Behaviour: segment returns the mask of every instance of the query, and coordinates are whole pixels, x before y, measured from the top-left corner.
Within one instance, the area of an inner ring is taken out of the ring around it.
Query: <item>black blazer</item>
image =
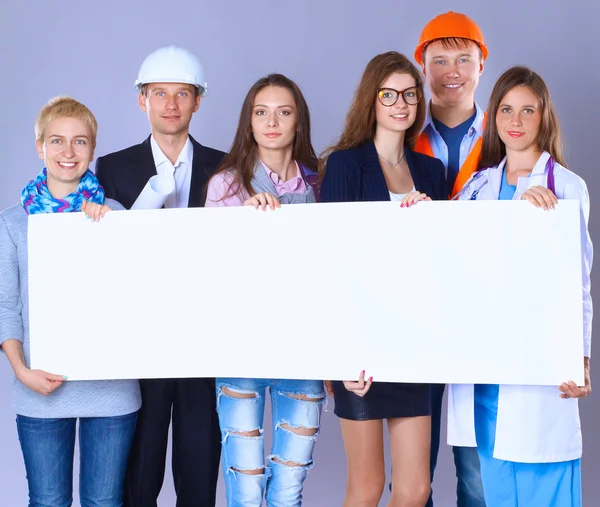
[[[129,210],[150,178],[157,174],[149,137],[142,143],[98,158],[95,167],[95,173],[104,189],[106,197],[116,200]],[[193,147],[193,156],[190,195],[188,203],[188,207],[203,207],[206,199],[206,183],[214,173],[226,153],[214,149],[202,146],[190,136]]]
[[[390,201],[390,196],[374,143],[370,141],[357,147],[332,153],[328,158],[326,165],[326,169],[320,192],[321,202],[385,201]],[[447,184],[445,178],[445,168],[440,160],[415,152],[405,147],[406,158],[416,190],[425,193],[434,200],[448,200]]]

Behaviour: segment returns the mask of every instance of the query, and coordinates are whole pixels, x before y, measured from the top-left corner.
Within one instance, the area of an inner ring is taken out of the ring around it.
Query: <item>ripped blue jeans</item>
[[[228,507],[261,507],[264,496],[268,507],[301,507],[303,483],[312,464],[313,451],[320,425],[320,418],[325,396],[323,381],[231,378],[218,378],[216,382],[217,408],[222,438],[222,461]],[[263,423],[266,391],[269,386],[272,408],[273,444],[265,466]]]

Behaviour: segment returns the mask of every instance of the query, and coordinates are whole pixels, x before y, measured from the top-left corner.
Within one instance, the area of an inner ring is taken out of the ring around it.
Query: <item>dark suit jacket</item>
[[[96,174],[108,197],[118,201],[127,209],[131,208],[137,198],[150,178],[157,174],[149,137],[142,143],[98,158],[95,167]],[[225,154],[218,150],[202,146],[190,136],[193,147],[193,156],[190,195],[188,203],[188,207],[203,207],[206,199],[206,184],[221,162]]]
[[[357,147],[332,153],[327,160],[325,173],[320,192],[321,202],[385,201],[390,201],[389,192],[374,144],[372,140]],[[405,147],[406,153],[406,158],[416,190],[425,193],[434,200],[447,200],[448,194],[444,166],[440,160],[413,151]]]

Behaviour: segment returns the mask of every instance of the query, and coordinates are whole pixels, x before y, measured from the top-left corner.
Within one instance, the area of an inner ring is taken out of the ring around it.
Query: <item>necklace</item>
[[[404,159],[406,151],[404,149],[403,152],[401,156],[397,162],[395,163],[392,162],[386,158],[382,155],[378,153],[378,156],[382,159],[387,162],[393,167],[394,167],[398,166],[403,159]]]

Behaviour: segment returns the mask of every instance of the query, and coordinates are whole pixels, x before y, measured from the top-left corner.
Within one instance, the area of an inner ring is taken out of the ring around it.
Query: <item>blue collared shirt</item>
[[[446,170],[445,175],[447,179],[448,162],[449,156],[447,147],[442,137],[434,125],[431,113],[430,104],[427,109],[427,113],[424,125],[423,131],[425,131],[435,158],[439,159],[443,163]],[[477,103],[475,103],[476,113],[475,118],[472,125],[463,139],[460,146],[460,163],[459,168],[463,165],[475,144],[483,134],[484,124],[484,112]]]

